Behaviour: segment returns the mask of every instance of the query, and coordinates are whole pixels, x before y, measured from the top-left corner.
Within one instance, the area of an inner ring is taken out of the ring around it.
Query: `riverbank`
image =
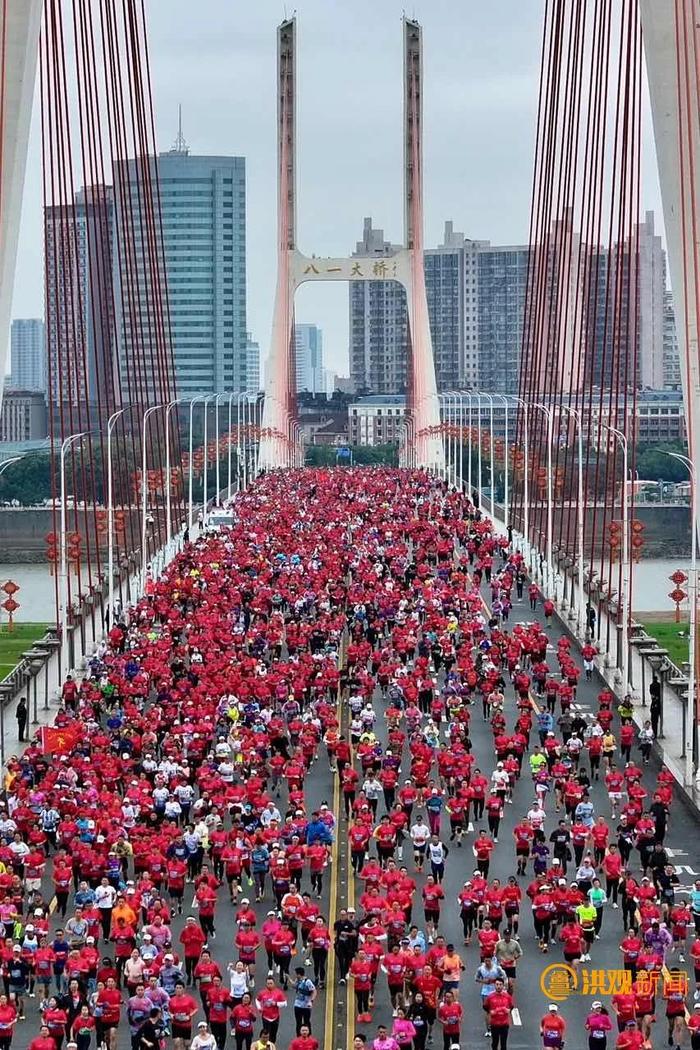
[[[670,620],[662,619],[656,615],[652,618],[645,618],[641,621],[647,634],[655,638],[661,648],[668,649],[669,659],[679,668],[689,660],[689,625],[688,621],[675,622],[675,615],[671,614]]]

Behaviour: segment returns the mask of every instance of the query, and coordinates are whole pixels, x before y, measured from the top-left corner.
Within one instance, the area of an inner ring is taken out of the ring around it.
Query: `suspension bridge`
[[[135,595],[194,524],[193,475],[204,477],[204,510],[259,472],[300,468],[304,458],[294,394],[294,298],[297,287],[309,281],[392,279],[405,289],[409,324],[408,408],[399,459],[404,468],[426,468],[463,489],[468,476],[480,504],[484,478],[471,459],[487,460],[493,496],[494,461],[505,477],[504,500],[494,514],[528,551],[530,570],[556,600],[573,611],[580,634],[586,633],[586,608],[598,610],[616,625],[612,657],[628,689],[634,564],[642,542],[634,514],[635,397],[640,386],[636,353],[640,308],[636,230],[640,209],[643,97],[650,99],[682,368],[695,551],[698,521],[696,474],[700,403],[698,213],[700,120],[697,27],[692,0],[625,0],[588,5],[549,0],[543,19],[520,388],[510,400],[483,390],[437,391],[423,265],[423,122],[423,31],[415,20],[402,20],[404,244],[379,271],[373,258],[320,257],[300,246],[297,225],[297,20],[287,19],[277,29],[277,140],[277,275],[265,391],[262,400],[229,390],[195,399],[178,399],[174,376],[145,6],[138,2],[66,5],[59,0],[2,0],[0,7],[0,364],[4,367],[34,87],[39,81],[45,228],[47,306],[55,519],[50,554],[54,562],[58,630],[64,638],[88,617],[97,636],[114,593]],[[697,756],[697,693],[692,645],[686,747]],[[505,436],[482,427],[481,403],[505,403]],[[86,322],[87,277],[76,268],[76,243],[87,238],[91,313]],[[204,445],[193,445],[193,408],[203,409]],[[189,444],[180,445],[179,413],[189,409]],[[691,633],[695,636],[696,572],[691,573]],[[116,270],[107,246],[113,236],[118,243]],[[75,190],[87,187],[81,209]]]
[[[403,246],[380,262],[374,257],[316,256],[297,231],[297,20],[277,28],[277,281],[265,389],[261,397],[230,389],[185,398],[177,395],[145,0],[0,0],[0,366],[4,370],[34,88],[40,96],[54,531],[46,538],[55,588],[58,721],[11,758],[1,814],[6,968],[13,1003],[0,1002],[0,1025],[22,1021],[30,1050],[50,1050],[84,1012],[111,1050],[156,1045],[139,1039],[152,1002],[174,1003],[172,1036],[184,1047],[200,1014],[198,1045],[222,1049],[234,1024],[238,1048],[346,1046],[363,1025],[404,1022],[415,1049],[426,1046],[419,1024],[433,1025],[431,995],[445,1046],[475,1045],[485,1015],[493,1047],[504,1049],[511,1019],[516,1046],[534,1046],[562,1002],[570,1025],[581,1033],[588,1011],[582,997],[625,992],[618,945],[640,913],[656,948],[661,907],[648,880],[618,895],[615,843],[659,881],[667,866],[652,858],[655,838],[675,867],[679,894],[700,872],[696,815],[674,801],[674,779],[697,808],[698,700],[696,680],[700,47],[695,0],[545,0],[519,390],[438,389],[425,290],[422,209],[432,187],[423,180],[424,82],[422,26],[403,18]],[[675,302],[692,490],[691,659],[677,682],[676,703],[667,698],[651,767],[632,720],[644,723],[647,663],[661,674],[665,653],[638,632],[633,613],[634,567],[644,539],[634,514],[641,288],[638,241],[645,96],[650,100]],[[294,299],[298,287],[312,281],[394,280],[405,290],[409,337],[407,410],[396,469],[306,468],[294,390]],[[494,978],[497,1003],[478,1004],[472,972],[495,951],[505,915],[503,961],[513,991],[523,890],[533,900],[536,938],[523,932],[525,963],[517,963],[518,1011]],[[36,953],[36,971],[23,963],[41,934],[61,921],[75,984],[55,1007],[49,999],[56,955]],[[559,949],[576,968],[547,983],[541,954]],[[584,849],[603,862],[610,899],[604,906]],[[642,1042],[635,1017],[619,1015],[627,1048]],[[129,993],[128,1026],[114,984],[124,973]],[[692,929],[692,914],[675,918],[676,940]],[[473,965],[463,978],[450,943]],[[622,948],[635,969],[643,946]],[[4,707],[0,707],[0,750],[6,759]],[[48,1002],[30,1003],[35,977]]]

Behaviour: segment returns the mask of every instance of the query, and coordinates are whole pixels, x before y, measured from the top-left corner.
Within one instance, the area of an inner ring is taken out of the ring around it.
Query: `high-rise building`
[[[395,281],[374,280],[349,282],[350,306],[350,370],[357,392],[368,391],[381,394],[405,393],[407,378],[407,318],[406,297],[403,287]],[[356,244],[355,255],[363,256],[390,257],[401,249],[385,240],[383,230],[372,227],[372,218],[364,218],[363,239]]]
[[[628,381],[641,389],[662,390],[665,384],[664,342],[666,275],[666,259],[661,237],[655,233],[654,213],[647,210],[644,222],[636,225],[632,241],[632,257],[628,239],[622,247],[616,246],[612,252],[603,247],[589,249],[582,262],[582,272],[586,266],[589,272],[584,275],[588,288],[586,351],[588,360],[587,375],[592,385],[608,389],[615,380],[611,370],[628,368]],[[620,358],[619,345],[633,346],[635,334],[627,331],[628,318],[636,301],[636,351],[630,350],[627,362]],[[630,280],[636,282],[636,290],[630,287]],[[632,361],[636,362],[636,374],[633,374]]]
[[[246,366],[246,390],[249,395],[257,395],[262,388],[261,384],[260,363],[260,350],[259,343],[253,340],[251,333],[247,333],[246,346],[247,353]]]
[[[47,388],[48,398],[53,405],[70,405],[74,411],[73,420],[76,427],[87,421],[80,413],[86,402],[95,404],[101,390],[115,391],[116,375],[113,272],[114,219],[114,200],[112,187],[87,186],[76,193],[72,204],[47,207],[45,215],[46,326]],[[111,410],[115,399],[110,393],[105,408]],[[82,367],[72,367],[75,361],[82,362]]]
[[[639,318],[638,329],[637,382],[640,387],[658,390],[664,387],[664,296],[666,288],[666,265],[661,236],[655,233],[653,211],[646,211],[644,222],[636,226],[636,244],[638,255]]]
[[[663,344],[663,388],[667,390],[681,391],[682,387],[679,352],[676,329],[675,312],[672,293],[667,289],[664,293]]]
[[[230,391],[241,392],[248,389],[246,311],[246,202],[245,159],[239,156],[192,156],[180,132],[172,150],[159,155],[157,163],[171,333],[178,396]],[[135,178],[133,161],[128,163],[134,233],[138,243],[142,224],[138,221],[141,191]],[[139,273],[141,300],[150,301],[149,289],[153,276]],[[121,196],[128,198],[118,179],[117,206],[121,208]],[[123,338],[129,338],[128,324],[123,325]],[[144,236],[152,235],[144,228]]]
[[[47,437],[47,407],[44,393],[40,391],[24,390],[9,390],[4,394],[0,416],[0,442],[21,442],[38,441]]]
[[[11,326],[11,371],[6,384],[9,388],[18,390],[47,392],[46,343],[45,325],[42,319],[14,319]]]
[[[294,323],[295,345],[296,392],[307,391],[313,394],[326,393],[326,382],[323,361],[323,332],[316,324]]]
[[[446,221],[442,245],[425,251],[426,289],[438,389],[479,388],[490,392],[518,394],[525,304],[531,254],[528,244],[499,246],[466,238]],[[544,338],[558,352],[540,360],[545,372],[556,361],[561,373],[553,381],[563,389],[577,390],[582,384],[610,387],[613,343],[628,342],[635,337],[612,323],[617,273],[627,282],[630,270],[627,245],[621,255],[613,251],[611,267],[608,249],[582,246],[569,214],[553,227],[547,244],[548,308],[541,312]],[[350,372],[359,392],[395,394],[405,392],[407,337],[405,296],[400,286],[390,281],[372,281],[350,285]],[[634,245],[638,255],[639,300],[637,363],[636,385],[658,389],[675,383],[672,317],[664,313],[665,259],[660,237],[655,233],[653,212],[648,212],[635,231]],[[366,218],[363,237],[356,254],[392,254],[397,250]],[[627,302],[625,283],[621,301]]]
[[[457,387],[476,386],[478,382],[478,263],[479,251],[489,243],[466,239],[463,233],[455,231],[451,221],[446,221],[444,231],[443,243],[436,248],[425,250],[425,268],[426,290],[438,389],[447,390]]]
[[[477,259],[478,296],[477,300],[478,338],[476,353],[478,364],[478,386],[485,391],[514,394],[519,390],[519,381],[523,323],[529,254],[527,246],[493,246],[486,244],[479,248]]]

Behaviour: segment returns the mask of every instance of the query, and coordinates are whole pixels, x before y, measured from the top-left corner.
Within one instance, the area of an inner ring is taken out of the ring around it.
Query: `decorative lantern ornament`
[[[2,591],[7,595],[7,599],[2,603],[2,607],[8,612],[8,629],[13,631],[14,623],[13,615],[19,607],[19,603],[15,600],[14,596],[20,589],[19,585],[12,580],[8,580],[2,587]]]
[[[680,604],[686,599],[687,593],[682,589],[681,585],[687,581],[688,577],[682,570],[678,569],[668,578],[674,583],[674,590],[669,592],[669,596],[676,606],[675,611],[675,623],[680,622],[681,618]]]

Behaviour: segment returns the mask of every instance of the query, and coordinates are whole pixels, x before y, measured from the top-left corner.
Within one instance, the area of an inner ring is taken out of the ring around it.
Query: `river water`
[[[11,578],[21,588],[14,598],[21,604],[15,618],[19,621],[36,622],[55,622],[55,601],[54,580],[45,564],[1,564],[0,569],[0,584]],[[678,558],[674,560],[653,560],[643,561],[633,567],[633,602],[635,614],[661,611],[672,612],[675,607],[668,595],[674,586],[668,578],[678,567],[688,574],[690,564],[689,559]],[[0,622],[5,622],[7,614],[2,609]]]

